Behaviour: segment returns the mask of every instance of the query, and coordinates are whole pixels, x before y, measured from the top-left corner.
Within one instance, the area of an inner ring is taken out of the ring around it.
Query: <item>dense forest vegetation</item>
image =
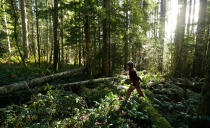
[[[0,127],[69,127],[73,128],[84,127],[93,127],[104,128],[108,127],[137,128],[191,128],[204,127],[208,128],[210,125],[210,84],[210,0],[0,0],[0,122]],[[128,76],[123,75],[127,68],[127,61],[134,62],[139,75],[142,79],[140,86],[145,94],[145,96],[140,98],[135,90],[127,101],[120,97],[125,97],[129,82],[127,82]]]

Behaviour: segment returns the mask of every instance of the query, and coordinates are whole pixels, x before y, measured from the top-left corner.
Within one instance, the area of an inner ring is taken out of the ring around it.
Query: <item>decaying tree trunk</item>
[[[79,85],[83,85],[95,83],[102,82],[106,81],[113,80],[117,79],[117,77],[109,77],[105,78],[93,79],[89,80],[76,82],[63,84],[59,84],[52,87],[55,88],[57,88],[71,86]]]
[[[20,90],[28,87],[37,86],[46,82],[48,82],[62,77],[71,76],[75,75],[83,71],[85,69],[83,68],[78,68],[76,69],[75,69],[68,71],[54,74],[38,78],[32,79],[34,80],[27,81],[23,81],[16,83],[8,85],[7,85],[0,87],[0,94],[4,94],[18,90]]]
[[[157,127],[155,128],[172,128],[171,124],[160,114],[158,112],[149,102],[146,102],[148,103],[143,106],[143,110],[147,111],[149,114],[151,118],[152,123]]]

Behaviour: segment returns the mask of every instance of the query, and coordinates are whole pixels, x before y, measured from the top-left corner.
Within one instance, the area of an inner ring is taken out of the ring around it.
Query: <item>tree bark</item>
[[[61,48],[62,46],[61,51],[61,61],[63,64],[64,60],[64,33],[63,35],[64,31],[63,28],[64,30],[63,23],[63,8],[61,11],[61,23],[60,28],[61,28],[60,32],[61,40]]]
[[[32,28],[31,32],[32,30],[32,40],[31,38],[32,42],[32,48],[34,59],[35,64],[36,62],[36,53],[37,55],[36,51],[36,47],[37,45],[35,40],[33,39],[35,39],[34,36],[35,38],[34,33],[34,25],[33,20],[34,22],[33,18],[34,19],[33,17],[34,15],[32,11],[32,23],[31,28],[32,26],[31,30]]]
[[[177,21],[175,35],[175,60],[174,64],[175,62],[175,67],[174,71],[176,75],[181,74],[183,73],[183,69],[185,62],[184,64],[183,49],[184,40],[185,26],[185,21],[186,7],[187,1],[183,0],[185,1],[179,0],[179,5],[181,5],[181,7],[177,17]]]
[[[196,0],[192,0],[194,1],[193,6],[193,12],[192,17],[193,15],[192,22],[192,27],[191,32],[194,36],[194,32],[195,20],[195,12],[196,4]]]
[[[54,34],[53,32],[54,38],[54,70],[57,71],[58,71],[59,66],[58,62],[59,62],[58,54],[59,56],[59,49],[58,34],[58,0],[54,0],[54,6],[53,11],[54,9],[53,18],[53,28]]]
[[[49,58],[49,45],[50,39],[49,28],[50,30],[49,25],[49,15],[47,15],[46,23],[47,27],[47,36],[46,34],[47,38],[46,44],[47,46],[46,52],[47,56],[47,60],[46,60],[48,64]],[[46,0],[46,6],[48,9],[49,5],[49,4],[48,0]]]
[[[4,16],[5,28],[7,35],[8,49],[8,50],[10,54],[12,50],[11,49],[11,44],[10,40],[9,31],[7,23],[7,16],[6,15],[4,3],[6,1],[3,0],[2,7],[4,12]]]
[[[20,4],[21,12],[22,26],[22,38],[23,44],[24,58],[28,59],[29,57],[29,48],[28,35],[27,22],[26,13],[26,9],[25,4],[26,0],[19,0]]]
[[[205,33],[206,25],[205,20],[206,16],[207,0],[200,0],[200,4],[199,15],[198,23],[196,37],[196,43],[194,56],[193,65],[193,75],[196,76],[202,77],[204,74],[204,64],[205,66],[204,62],[206,50],[205,48],[206,48],[207,43],[205,39]]]
[[[126,70],[128,59],[129,53],[128,55],[129,51],[128,46],[129,48],[128,43],[128,26],[129,28],[128,23],[128,19],[129,21],[128,16],[128,10],[129,12],[128,7],[128,0],[125,0],[125,4],[124,2],[125,6],[125,19],[126,17],[125,24],[125,33],[124,37],[125,41],[124,52],[124,69]]]
[[[160,52],[158,62],[159,60],[158,65],[158,69],[161,73],[163,70],[163,62],[164,46],[165,30],[165,23],[166,7],[166,0],[161,0],[161,4],[160,11],[161,9],[160,16],[160,27],[159,31],[160,45]]]
[[[109,42],[109,23],[108,19],[110,18],[108,18],[110,2],[109,0],[103,0],[103,7],[105,10],[105,17],[103,21],[103,51],[104,49],[103,54],[103,62],[102,69],[102,73],[104,76],[108,76],[109,74],[109,57],[108,59],[109,55],[109,51],[108,47],[109,43],[108,40]]]
[[[187,34],[189,39],[190,30],[191,22],[190,24],[191,20],[191,16],[192,6],[192,0],[190,0],[189,9],[188,23],[187,26]]]
[[[81,66],[82,56],[81,49],[82,51],[81,47],[82,41],[82,37],[83,33],[82,30],[81,23],[79,23],[79,36],[80,34],[79,41],[79,66]],[[79,19],[81,22],[81,12],[80,14],[81,6],[81,1],[79,0]]]
[[[108,77],[106,78],[102,78],[94,79],[83,81],[75,82],[73,83],[59,84],[52,87],[54,88],[66,87],[70,86],[83,85],[96,83],[101,82],[112,80],[114,80],[118,78],[116,77]]]
[[[26,66],[25,63],[25,59],[21,52],[20,47],[18,41],[17,24],[18,26],[18,16],[17,18],[18,14],[17,9],[16,3],[17,5],[16,1],[11,0],[10,2],[12,9],[12,15],[14,18],[13,24],[14,28],[13,29],[14,35],[14,39],[18,49],[18,52],[21,58],[23,65]]]
[[[208,40],[207,55],[206,59],[207,57],[206,72],[206,80],[205,85],[202,87],[201,98],[199,112],[201,113],[198,113],[202,116],[205,116],[210,117],[210,99],[209,101],[210,93],[210,83],[209,85],[210,81],[210,33],[209,35],[210,31],[210,7],[209,9],[210,5],[210,1],[208,1],[208,11],[207,15],[208,19],[208,33],[207,38]]]
[[[39,29],[39,24],[38,11],[38,0],[35,0],[36,16],[36,28],[37,40],[38,54],[38,64],[40,68],[40,63],[41,53],[40,42]]]
[[[86,49],[86,66],[88,73],[89,77],[90,76],[92,75],[91,68],[91,61],[90,46],[90,42],[91,44],[90,39],[90,32],[89,17],[89,8],[90,4],[89,6],[90,2],[87,0],[85,0],[85,10],[86,8],[85,17],[85,21],[84,25],[85,33]]]

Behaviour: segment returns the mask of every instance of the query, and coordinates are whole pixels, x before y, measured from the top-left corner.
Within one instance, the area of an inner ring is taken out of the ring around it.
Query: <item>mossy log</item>
[[[145,110],[150,114],[151,118],[151,119],[153,123],[156,127],[157,128],[172,128],[172,127],[168,121],[161,115],[159,114],[157,110],[153,107],[151,106],[153,105],[150,104],[146,105],[143,109]]]
[[[157,127],[155,128],[173,128],[169,122],[160,114],[159,113],[151,104],[148,98],[148,97],[145,96],[145,98],[142,98],[146,101],[142,104],[142,109],[148,112],[151,118],[152,123]]]
[[[38,78],[33,79],[28,81],[23,81],[16,83],[12,83],[14,84],[7,85],[0,87],[0,95],[3,94],[9,93],[15,91],[23,89],[30,87],[37,86],[43,84],[43,83],[51,81],[62,77],[71,76],[75,75],[82,72],[83,70],[84,72],[84,68],[78,68],[76,69],[75,69],[68,71],[63,72],[50,75]]]

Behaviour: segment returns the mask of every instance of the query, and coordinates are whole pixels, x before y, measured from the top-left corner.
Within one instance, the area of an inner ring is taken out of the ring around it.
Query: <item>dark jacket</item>
[[[137,74],[136,70],[133,68],[131,69],[129,69],[129,75],[130,79],[134,86],[139,82],[139,79],[141,82],[141,79]]]

